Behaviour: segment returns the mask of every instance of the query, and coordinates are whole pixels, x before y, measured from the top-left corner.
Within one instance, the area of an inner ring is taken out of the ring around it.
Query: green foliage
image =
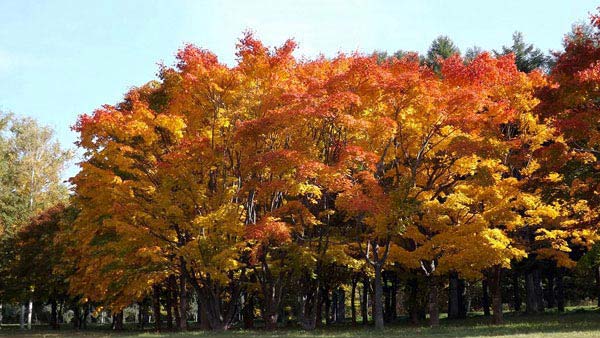
[[[547,66],[550,58],[542,52],[539,48],[535,48],[533,44],[527,44],[524,40],[522,32],[514,32],[512,38],[513,42],[511,46],[503,46],[501,51],[493,51],[498,56],[505,55],[513,53],[515,57],[515,63],[518,69],[523,72],[528,73],[536,69],[545,69]]]

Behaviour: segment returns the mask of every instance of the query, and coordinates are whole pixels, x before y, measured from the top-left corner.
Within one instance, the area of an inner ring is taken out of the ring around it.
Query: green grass
[[[57,332],[38,327],[31,331],[21,331],[16,327],[3,327],[0,331],[0,337],[54,337],[58,338],[69,337],[215,337],[257,338],[261,337],[282,338],[315,338],[319,337],[336,338],[371,337],[501,337],[505,338],[518,337],[530,338],[545,337],[600,337],[600,312],[595,309],[572,309],[564,314],[550,313],[534,316],[528,316],[517,314],[509,314],[505,316],[506,324],[498,326],[489,325],[489,319],[482,316],[476,316],[463,320],[441,320],[441,328],[433,329],[423,326],[414,327],[404,323],[388,325],[384,331],[379,332],[370,327],[332,326],[308,332],[297,329],[283,329],[273,332],[234,330],[222,333],[196,331],[181,333],[163,333],[159,334],[134,330],[121,332],[113,332],[106,329],[96,328],[85,331],[74,331],[66,326]]]

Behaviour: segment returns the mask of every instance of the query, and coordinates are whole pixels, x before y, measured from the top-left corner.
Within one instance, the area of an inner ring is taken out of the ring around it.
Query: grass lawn
[[[16,327],[3,327],[0,331],[0,337],[54,337],[58,338],[67,337],[237,337],[241,338],[278,337],[294,338],[299,337],[328,337],[332,338],[353,337],[500,337],[508,338],[513,337],[535,338],[540,337],[600,337],[600,311],[588,309],[574,309],[564,314],[550,313],[534,316],[528,316],[516,314],[509,314],[505,316],[506,324],[499,326],[488,326],[489,319],[482,316],[476,316],[463,320],[441,320],[441,328],[416,327],[403,323],[389,325],[384,331],[380,332],[375,331],[371,328],[344,326],[335,326],[308,332],[297,329],[283,329],[273,332],[233,330],[225,333],[195,331],[183,333],[165,333],[157,334],[149,332],[131,330],[122,332],[113,332],[106,329],[98,328],[82,331],[72,331],[67,325],[58,332],[49,330],[44,327],[38,327],[31,331],[21,331]]]

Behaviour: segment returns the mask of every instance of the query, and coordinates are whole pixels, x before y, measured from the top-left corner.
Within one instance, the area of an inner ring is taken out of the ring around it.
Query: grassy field
[[[576,309],[564,314],[548,313],[536,316],[512,315],[506,315],[506,324],[499,326],[488,326],[489,319],[482,316],[477,316],[458,321],[442,320],[441,327],[437,329],[433,329],[425,327],[416,327],[401,323],[389,326],[382,332],[375,331],[371,328],[344,326],[335,326],[309,332],[301,331],[297,329],[284,329],[270,333],[261,331],[251,331],[235,330],[224,333],[219,333],[196,331],[181,333],[163,333],[159,334],[133,330],[121,332],[114,332],[99,328],[76,332],[64,326],[59,333],[40,327],[30,331],[21,331],[14,327],[3,327],[0,331],[0,337],[36,337],[40,338],[85,337],[230,337],[249,338],[270,337],[274,338],[317,337],[341,338],[366,337],[499,337],[507,338],[516,337],[534,338],[541,337],[600,337],[600,312],[588,309]]]

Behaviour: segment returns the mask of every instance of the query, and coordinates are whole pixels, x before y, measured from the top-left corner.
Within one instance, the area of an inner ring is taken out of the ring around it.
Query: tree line
[[[76,328],[111,313],[114,329],[123,328],[124,310],[135,304],[141,325],[152,321],[157,329],[189,329],[192,317],[202,329],[225,330],[234,327],[296,325],[307,330],[326,324],[345,323],[348,310],[353,324],[373,322],[378,330],[397,319],[399,308],[415,323],[427,320],[430,326],[438,326],[442,304],[451,318],[464,318],[470,309],[482,309],[495,325],[503,322],[504,308],[535,313],[591,297],[600,297],[600,262],[598,234],[600,123],[597,115],[600,93],[600,20],[593,14],[589,26],[577,26],[564,39],[564,49],[548,57],[514,33],[512,46],[489,52],[473,47],[463,57],[448,37],[436,38],[426,56],[409,52],[338,55],[332,58],[296,59],[294,41],[270,49],[248,32],[238,41],[236,65],[226,66],[211,52],[189,44],[178,52],[175,66],[160,66],[158,80],[130,90],[121,102],[81,116],[75,126],[83,156],[78,173],[69,180],[73,191],[67,199],[56,173],[70,155],[49,139],[16,131],[23,121],[7,116],[2,142],[2,251],[0,298],[3,304],[19,304],[20,323],[30,322],[35,303],[49,305],[48,322],[57,329],[63,313],[69,308]],[[596,290],[585,287],[589,278],[596,278]]]

